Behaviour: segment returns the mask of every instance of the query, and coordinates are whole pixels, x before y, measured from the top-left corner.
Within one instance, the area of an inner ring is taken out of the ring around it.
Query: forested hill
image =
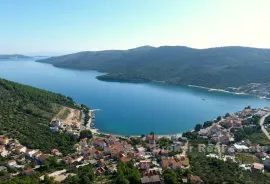
[[[181,84],[185,85],[189,84],[217,88],[222,88],[232,86],[237,87],[249,83],[257,82],[260,83],[270,82],[270,49],[263,49],[243,47],[224,47],[204,49],[196,49],[180,46],[164,46],[156,48],[147,46],[137,48],[128,50],[113,50],[93,52],[89,51],[72,54],[40,60],[38,62],[50,63],[57,67],[80,69],[84,70],[89,69],[108,73],[107,75],[99,76],[97,79],[111,81],[131,81],[136,82],[155,81],[164,81],[173,84]]]
[[[11,55],[0,55],[0,60],[6,59],[4,60],[9,59],[29,59],[33,57],[23,55],[15,54]]]
[[[0,79],[0,135],[5,135],[9,137],[18,139],[20,143],[30,148],[34,148],[39,149],[43,152],[47,153],[51,151],[51,149],[56,148],[60,149],[64,154],[70,152],[76,139],[73,135],[61,134],[55,134],[51,132],[48,126],[51,119],[58,112],[62,106],[72,107],[76,108],[72,99],[61,95],[31,87]]]

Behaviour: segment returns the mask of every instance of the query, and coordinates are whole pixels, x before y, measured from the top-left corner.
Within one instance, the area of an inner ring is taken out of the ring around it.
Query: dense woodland
[[[225,162],[217,159],[208,158],[203,155],[197,154],[193,154],[195,155],[190,156],[190,162],[192,166],[191,171],[193,173],[200,176],[202,180],[206,183],[212,184],[231,183],[240,183],[238,184],[251,183],[264,184],[269,183],[270,178],[266,175],[259,173],[249,172],[245,172],[241,171],[241,170],[236,163],[229,162]]]
[[[46,153],[50,152],[53,148],[59,148],[64,155],[71,151],[73,145],[77,139],[74,135],[52,133],[48,126],[53,116],[58,113],[62,106],[77,108],[72,99],[61,95],[31,87],[0,79],[0,135],[5,135],[9,137],[18,139],[20,143],[30,148],[37,148]]]
[[[255,82],[260,83],[266,83],[270,82],[270,49],[262,49],[242,47],[225,47],[205,49],[196,49],[179,46],[164,46],[156,48],[147,46],[137,48],[128,50],[114,50],[94,52],[88,51],[40,60],[40,62],[50,63],[57,67],[83,69],[81,70],[90,69],[108,73],[97,78],[101,80],[114,81],[141,82],[158,81],[164,81],[171,84],[194,85],[216,88],[236,87]]]

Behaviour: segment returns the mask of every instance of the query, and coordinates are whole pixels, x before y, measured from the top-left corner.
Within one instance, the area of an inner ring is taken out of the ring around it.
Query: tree
[[[216,120],[219,121],[222,119],[221,116],[218,116]]]
[[[80,133],[80,139],[85,138],[91,139],[93,136],[91,131],[89,130],[82,130]]]
[[[202,126],[201,124],[196,124],[195,129],[196,132],[201,131],[199,130],[203,127]]]
[[[228,113],[226,113],[225,116],[225,118],[232,116]]]
[[[166,184],[175,184],[177,181],[176,173],[172,170],[171,169],[167,169],[163,172],[163,176],[165,183]]]
[[[155,135],[155,133],[154,132],[150,132],[150,135]]]

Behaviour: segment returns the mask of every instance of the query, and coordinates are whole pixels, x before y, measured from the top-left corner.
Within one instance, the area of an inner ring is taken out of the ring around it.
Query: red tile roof
[[[190,175],[189,177],[191,181],[201,181],[201,178],[198,176]]]
[[[35,171],[31,168],[28,169],[23,172],[26,173],[30,173]]]
[[[125,163],[126,163],[132,160],[132,158],[125,157],[121,157],[120,160],[120,162]]]

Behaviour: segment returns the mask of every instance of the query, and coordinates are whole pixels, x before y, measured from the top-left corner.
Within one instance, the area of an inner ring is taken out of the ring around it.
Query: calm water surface
[[[48,90],[66,95],[72,97],[76,102],[85,104],[94,109],[102,109],[96,113],[95,126],[99,129],[104,132],[129,135],[136,135],[145,134],[153,131],[159,134],[170,134],[182,132],[193,128],[195,124],[210,120],[226,113],[238,111],[249,105],[253,107],[261,107],[270,106],[270,101],[250,96],[238,95],[220,92],[210,92],[204,89],[168,85],[164,84],[135,84],[99,81],[95,77],[101,73],[94,71],[80,71],[56,68],[51,65],[33,62],[34,61],[0,61],[0,77],[10,80]]]

